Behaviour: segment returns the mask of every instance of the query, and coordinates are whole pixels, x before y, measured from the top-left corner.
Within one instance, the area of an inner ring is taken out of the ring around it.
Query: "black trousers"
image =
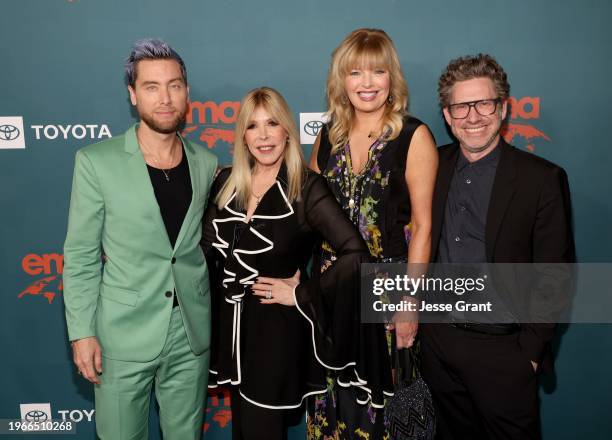
[[[537,378],[530,361],[521,351],[517,334],[499,336],[476,333],[443,324],[423,324],[421,328],[421,368],[423,377],[431,389],[437,416],[437,439],[442,440],[520,440],[541,439]]]
[[[288,427],[292,425],[300,422],[303,412],[303,408],[294,410],[270,409],[261,407],[253,404],[244,399],[238,391],[237,387],[231,387],[230,394],[231,399],[232,421],[232,440],[286,440]]]

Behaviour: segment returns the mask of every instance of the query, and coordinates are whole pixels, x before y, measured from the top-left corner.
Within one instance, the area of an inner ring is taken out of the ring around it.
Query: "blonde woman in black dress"
[[[408,92],[395,47],[385,31],[373,29],[358,29],[347,36],[333,54],[327,82],[327,94],[329,122],[318,135],[310,160],[310,167],[323,176],[347,216],[358,228],[373,258],[379,262],[427,263],[430,257],[431,207],[438,161],[434,140],[427,126],[407,113]],[[384,424],[384,409],[386,398],[392,395],[390,357],[393,328],[398,348],[410,347],[414,342],[418,325],[417,317],[403,316],[385,330],[384,325],[364,324],[361,330],[376,328],[371,353],[370,367],[376,369],[377,380],[365,379],[358,368],[355,372],[328,370],[328,389],[326,393],[309,398],[308,411],[308,439],[321,440],[329,438],[378,440],[389,437]],[[319,254],[321,271],[325,273],[335,267],[336,249],[332,243],[324,243]],[[381,338],[386,346],[380,349]]]
[[[204,247],[211,272],[211,289],[213,293],[213,339],[210,384],[229,386],[231,390],[233,439],[279,440],[284,438],[292,410],[299,409],[307,396],[325,390],[325,368],[340,370],[354,367],[358,350],[350,333],[358,316],[359,276],[360,263],[369,259],[367,248],[353,224],[346,217],[323,179],[305,167],[297,130],[290,111],[282,96],[273,89],[264,87],[250,91],[242,101],[236,125],[233,167],[222,171],[216,179],[204,221]],[[308,280],[299,278],[312,254],[313,245],[323,239],[331,243],[337,250],[336,266],[321,276]]]

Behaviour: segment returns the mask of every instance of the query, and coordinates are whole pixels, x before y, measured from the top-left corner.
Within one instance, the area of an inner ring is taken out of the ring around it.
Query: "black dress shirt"
[[[500,155],[497,147],[491,152],[476,162],[469,162],[464,155],[460,152],[450,187],[445,209],[441,238],[439,245],[438,262],[445,263],[480,263],[486,261],[485,240],[485,231],[487,215],[493,184]]]

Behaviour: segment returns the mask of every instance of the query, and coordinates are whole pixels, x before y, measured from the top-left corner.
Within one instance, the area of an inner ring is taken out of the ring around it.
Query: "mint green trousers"
[[[173,310],[165,344],[159,356],[154,360],[147,362],[130,362],[103,358],[103,372],[100,385],[95,385],[96,430],[100,440],[148,440],[148,420],[151,391],[153,387],[159,407],[160,424],[164,439],[179,440],[201,439],[204,407],[208,377],[209,350],[196,357],[191,350],[183,324],[180,308],[176,306]]]

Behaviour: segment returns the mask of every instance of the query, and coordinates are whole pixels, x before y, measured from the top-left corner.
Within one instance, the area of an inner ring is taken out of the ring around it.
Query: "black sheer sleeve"
[[[303,196],[303,217],[308,226],[335,249],[337,260],[324,272],[297,286],[295,293],[296,305],[304,317],[310,322],[317,360],[326,367],[335,370],[344,370],[341,374],[347,382],[367,383],[371,391],[370,396],[376,403],[384,400],[383,391],[392,388],[385,333],[382,324],[361,324],[360,294],[360,264],[371,261],[368,248],[354,225],[348,219],[323,179],[317,175],[310,175]]]
[[[331,268],[319,277],[314,277],[296,290],[296,296],[301,301],[306,302],[312,299],[313,294],[317,295],[323,291],[328,291],[333,288],[341,287],[348,282],[347,288],[355,287],[351,285],[356,275],[358,281],[360,268],[360,263],[369,261],[369,251],[358,231],[346,216],[325,182],[320,176],[310,174],[304,192],[303,213],[298,213],[310,229],[327,242],[334,248],[338,259]]]
[[[295,293],[297,306],[316,329],[314,335],[315,349],[320,362],[328,368],[343,368],[355,361],[356,349],[353,345],[352,333],[359,323],[360,263],[369,261],[369,253],[367,247],[356,228],[348,219],[321,176],[310,176],[309,184],[304,192],[304,218],[309,227],[320,237],[326,241],[335,249],[337,258],[333,265],[321,274],[317,273],[311,278],[297,287]]]
[[[356,228],[348,219],[323,179],[319,175],[309,174],[303,193],[303,212],[297,213],[315,234],[329,243],[336,250],[337,261],[322,274],[316,273],[309,280],[300,284],[295,290],[296,304],[301,313],[310,321],[313,329],[313,337],[318,361],[328,368],[341,369],[356,362],[356,348],[353,343],[354,339],[352,334],[359,323],[360,263],[369,261],[369,253],[367,247]]]

